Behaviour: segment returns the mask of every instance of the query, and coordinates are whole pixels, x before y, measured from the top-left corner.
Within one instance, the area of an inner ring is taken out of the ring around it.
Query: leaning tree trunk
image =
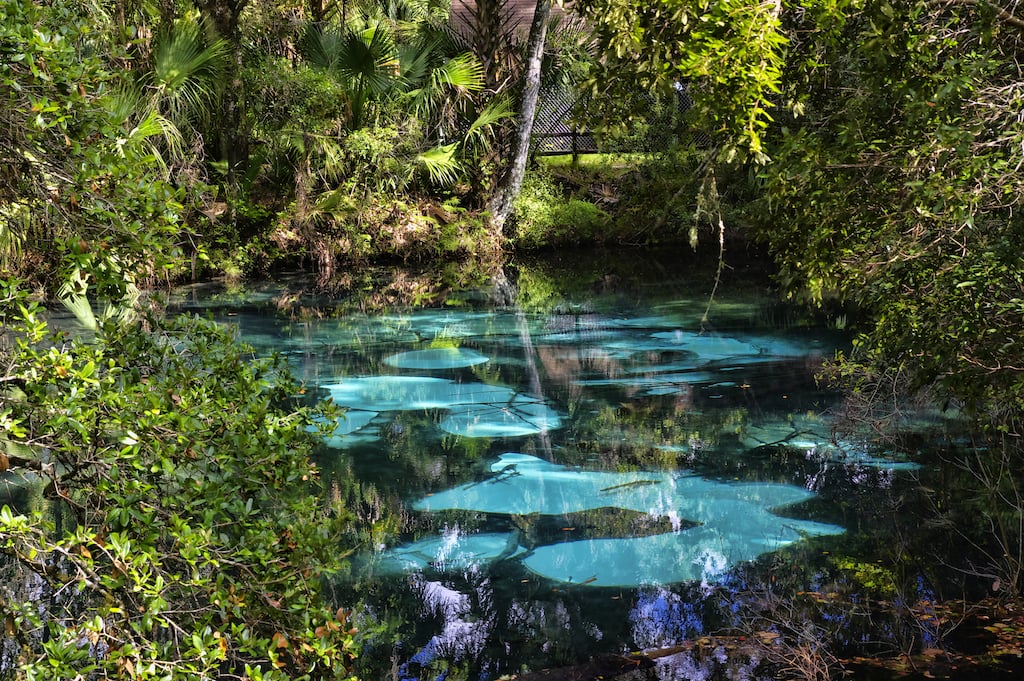
[[[513,205],[520,191],[525,173],[529,152],[531,135],[539,96],[542,61],[551,6],[551,0],[537,0],[527,44],[526,73],[522,91],[521,103],[512,163],[499,183],[488,205],[492,229],[500,232],[512,211]]]

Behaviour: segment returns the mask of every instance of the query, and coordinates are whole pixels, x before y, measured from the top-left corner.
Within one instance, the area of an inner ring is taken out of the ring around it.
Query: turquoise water
[[[368,271],[357,278],[324,284],[299,275],[246,286],[204,285],[182,290],[171,305],[232,323],[259,354],[283,352],[306,387],[305,401],[329,400],[344,413],[320,420],[318,458],[328,490],[353,510],[353,534],[338,538],[340,552],[358,543],[344,574],[330,577],[330,591],[339,603],[355,608],[363,639],[360,673],[366,678],[492,679],[511,673],[580,663],[596,656],[663,647],[743,624],[744,600],[777,594],[863,588],[865,565],[872,566],[906,598],[935,598],[942,578],[899,556],[891,541],[905,533],[900,507],[934,465],[934,447],[945,447],[950,415],[909,407],[904,419],[913,448],[868,430],[836,432],[839,398],[815,379],[824,362],[849,343],[844,318],[813,317],[778,302],[767,279],[755,271],[730,271],[711,300],[714,272],[686,255],[619,254],[519,264],[464,286],[393,269]],[[717,662],[678,655],[664,658],[659,678],[697,678]],[[835,629],[843,645],[902,636],[852,625]],[[755,678],[755,663],[734,667],[733,678]]]

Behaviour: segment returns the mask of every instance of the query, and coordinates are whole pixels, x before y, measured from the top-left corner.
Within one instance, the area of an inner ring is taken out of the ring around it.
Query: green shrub
[[[515,206],[515,233],[511,241],[516,248],[530,250],[596,241],[601,241],[610,223],[610,216],[591,202],[566,194],[548,171],[540,167],[527,174]]]
[[[318,473],[308,458],[312,446],[307,413],[280,408],[297,391],[283,361],[255,361],[228,329],[190,318],[95,324],[89,340],[47,337],[46,325],[21,296],[6,301],[27,306],[4,321],[22,340],[3,357],[7,371],[0,398],[0,455],[10,472],[44,480],[49,508],[0,509],[0,552],[40,578],[39,594],[26,595],[7,590],[0,602],[7,624],[7,645],[18,645],[19,679],[125,678],[167,681],[216,678],[287,679],[347,679],[355,644],[346,613],[326,608],[320,579],[338,566],[339,542],[348,521],[341,507],[324,505],[314,488]]]

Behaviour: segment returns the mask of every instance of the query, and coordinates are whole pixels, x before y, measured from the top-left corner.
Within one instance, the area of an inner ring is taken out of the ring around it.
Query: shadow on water
[[[498,272],[414,272],[377,268],[345,273],[323,287],[302,275],[243,285],[209,284],[184,288],[169,301],[169,309],[203,313],[237,326],[240,337],[260,353],[283,352],[307,387],[305,400],[331,399],[345,414],[323,420],[318,458],[327,489],[354,514],[349,536],[338,537],[339,550],[358,548],[343,573],[328,578],[333,599],[358,611],[362,679],[566,679],[570,678],[755,679],[777,674],[820,679],[851,668],[858,678],[974,678],[1014,670],[1013,649],[1013,632],[989,625],[1017,621],[1006,604],[979,600],[992,592],[992,579],[979,567],[991,547],[980,535],[972,544],[935,514],[937,505],[971,509],[965,469],[952,464],[962,440],[955,414],[915,407],[898,446],[869,432],[835,432],[840,396],[815,380],[824,362],[848,343],[842,314],[812,314],[777,300],[766,272],[733,254],[713,301],[715,258],[689,253],[572,253],[511,263]]]

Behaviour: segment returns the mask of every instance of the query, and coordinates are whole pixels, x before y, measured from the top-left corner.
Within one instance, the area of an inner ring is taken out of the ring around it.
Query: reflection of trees
[[[609,469],[632,468],[674,469],[681,465],[691,465],[701,460],[718,442],[722,433],[727,432],[743,420],[746,410],[742,408],[718,411],[692,411],[680,396],[663,396],[602,406],[591,414],[581,405],[569,405],[570,412],[578,415],[567,438],[572,444],[563,451],[563,460],[570,464],[591,461],[596,453],[600,467]]]
[[[838,630],[842,628],[850,613],[827,613],[817,600],[806,597],[791,598],[768,590],[746,593],[734,599],[732,607],[737,614],[737,627],[755,646],[760,655],[769,666],[780,671],[785,677],[811,681],[830,681],[839,670],[839,660],[833,649]]]
[[[942,468],[944,481],[926,487],[932,511],[925,519],[930,530],[948,534],[952,540],[939,543],[933,550],[940,562],[965,576],[978,593],[988,593],[1007,598],[1018,598],[1024,589],[1024,454],[1015,443],[988,449],[969,448]],[[947,554],[943,550],[953,543],[962,545],[961,550]]]
[[[909,558],[933,550],[946,565],[956,553],[949,528],[977,538],[994,527],[1012,530],[1013,508],[998,517],[975,501],[962,516],[950,513],[933,526],[907,510],[917,502],[917,482],[883,471],[808,459],[803,451],[782,446],[750,448],[741,439],[747,421],[808,409],[821,392],[797,404],[794,382],[805,395],[807,366],[798,360],[765,371],[750,389],[736,387],[721,401],[712,402],[702,387],[679,384],[674,395],[652,395],[626,386],[584,386],[579,376],[627,377],[627,370],[679,360],[678,356],[639,353],[630,358],[578,351],[577,347],[548,342],[541,336],[564,328],[598,327],[607,318],[596,312],[606,301],[639,298],[641,294],[588,271],[550,270],[518,268],[514,309],[484,322],[479,311],[492,303],[487,293],[478,298],[444,289],[443,276],[401,275],[389,281],[354,273],[346,282],[346,298],[321,308],[291,289],[272,313],[285,325],[311,381],[346,375],[397,372],[381,360],[392,352],[425,347],[434,340],[408,313],[381,320],[376,313],[382,306],[451,303],[447,310],[471,310],[468,336],[451,335],[451,343],[481,349],[485,342],[503,359],[459,371],[460,380],[541,390],[571,417],[566,428],[553,434],[566,445],[555,452],[558,462],[606,471],[695,469],[715,477],[784,482],[821,489],[827,498],[806,502],[795,516],[851,527],[849,535],[829,546],[836,561],[823,563],[820,544],[763,558],[746,572],[751,587],[772,576],[782,594],[819,589],[863,594],[872,571],[856,566],[875,565],[909,596],[917,577],[939,582],[940,569]],[[469,532],[520,531],[526,545],[547,545],[564,538],[636,536],[665,530],[663,520],[637,513],[601,510],[555,517],[485,515],[467,511],[420,515],[408,513],[402,503],[422,494],[484,479],[487,474],[481,464],[510,449],[544,456],[545,444],[537,437],[506,441],[445,435],[437,428],[445,409],[388,413],[377,442],[321,452],[323,479],[334,482],[331,491],[355,516],[352,539],[364,545],[394,545],[438,533],[447,523]],[[490,604],[473,595],[473,608],[497,613],[486,646],[509,643],[508,652],[473,652],[479,660],[434,660],[420,670],[434,678],[445,670],[450,678],[475,678],[470,670],[483,659],[544,659],[572,664],[588,651],[601,649],[597,635],[629,641],[631,633],[613,629],[628,626],[632,595],[545,582],[512,563],[472,573],[427,577],[461,594],[477,594],[483,581],[490,580]],[[366,669],[390,670],[394,640],[417,640],[415,629],[444,632],[441,620],[425,619],[423,596],[404,580],[369,580],[354,572],[346,603],[365,597],[377,625],[365,627],[380,648],[367,654]],[[970,481],[979,496],[987,485],[989,502],[1017,498],[1015,486],[995,482],[1001,475],[996,467],[987,479],[965,470],[923,483],[938,490],[943,508],[962,503]],[[986,540],[964,557],[989,586],[994,581],[981,566],[999,545]],[[747,321],[755,306],[737,303],[725,311],[729,319]],[[686,589],[672,586],[663,596],[669,611]],[[394,654],[401,663],[409,660],[421,650],[403,647]],[[594,607],[610,614],[608,622],[593,622]],[[646,640],[669,641],[656,631],[645,631]],[[677,622],[663,633],[678,636],[685,628]],[[691,306],[699,317],[704,305]],[[585,301],[576,308],[568,300]]]
[[[495,282],[494,289],[507,304],[511,306],[516,322],[516,328],[522,349],[523,358],[529,393],[539,399],[543,400],[545,394],[537,364],[537,354],[532,339],[529,322],[523,309],[517,302],[518,296],[518,290],[503,270],[495,275]],[[537,437],[539,449],[547,460],[552,460],[552,446],[547,429],[543,428]]]
[[[511,516],[511,523],[520,531],[519,543],[528,548],[556,543],[561,541],[603,538],[621,538],[650,536],[685,530],[697,524],[689,521],[616,507],[605,507],[557,516],[533,514]]]
[[[329,493],[337,507],[346,509],[353,521],[346,528],[350,540],[344,543],[349,546],[368,547],[373,550],[385,545],[400,533],[409,520],[408,515],[400,501],[373,483],[359,482],[352,476],[337,475],[337,471],[332,471]]]

